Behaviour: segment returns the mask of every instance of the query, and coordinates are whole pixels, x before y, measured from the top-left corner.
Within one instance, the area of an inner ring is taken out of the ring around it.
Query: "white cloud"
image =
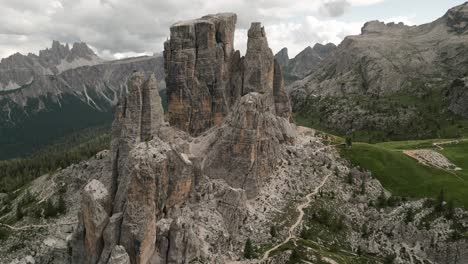
[[[236,36],[237,49],[245,49],[246,30],[252,21],[261,21],[267,28],[271,45],[275,51],[284,46],[289,46],[292,53],[316,42],[339,42],[345,33],[356,32],[356,23],[345,23],[337,21],[334,17],[339,16],[347,11],[349,7],[375,4],[383,0],[235,0],[140,0],[136,1],[120,0],[0,0],[0,57],[4,57],[16,51],[24,53],[28,51],[36,52],[49,45],[53,39],[69,43],[80,41],[88,42],[104,58],[115,58],[138,54],[158,52],[163,49],[163,41],[168,37],[170,25],[179,20],[196,18],[209,13],[234,12],[238,14],[238,30]]]
[[[312,46],[316,43],[320,43],[325,44],[330,42],[338,45],[346,36],[359,34],[363,23],[359,22],[347,23],[331,19],[327,20],[320,20],[313,16],[308,16],[300,23],[283,23],[271,25],[266,27],[266,31],[270,46],[274,52],[278,52],[281,48],[286,47],[288,48],[289,56],[293,57],[307,46]]]

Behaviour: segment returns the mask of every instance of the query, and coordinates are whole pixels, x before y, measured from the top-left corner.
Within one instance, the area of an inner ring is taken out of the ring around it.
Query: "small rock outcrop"
[[[456,114],[468,119],[468,77],[461,79],[455,79],[447,90],[446,97],[449,103],[449,110]]]
[[[131,263],[128,255],[124,247],[120,246],[115,246],[113,250],[112,251],[111,256],[108,263],[111,264],[129,264]]]

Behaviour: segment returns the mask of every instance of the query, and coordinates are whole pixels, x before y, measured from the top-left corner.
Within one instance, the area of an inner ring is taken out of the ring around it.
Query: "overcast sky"
[[[238,21],[235,39],[236,49],[245,50],[247,29],[252,21],[260,21],[265,25],[270,46],[275,53],[283,47],[288,47],[290,58],[311,44],[332,42],[338,45],[345,36],[359,33],[364,22],[376,19],[387,22],[393,21],[408,24],[420,24],[430,22],[441,16],[451,7],[462,4],[465,0],[278,0],[60,0],[0,0],[0,58],[6,57],[16,52],[26,53],[40,50],[50,46],[52,40],[71,43],[78,41],[87,42],[102,58],[109,59],[162,52],[164,40],[168,37],[170,25],[177,21],[200,17],[205,14],[223,12],[234,12],[238,14]]]

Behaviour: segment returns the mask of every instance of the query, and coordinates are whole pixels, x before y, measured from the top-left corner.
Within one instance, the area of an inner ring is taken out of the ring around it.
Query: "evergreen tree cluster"
[[[41,151],[28,158],[23,158],[0,161],[0,192],[7,193],[15,190],[44,174],[52,172],[60,168],[65,168],[71,165],[87,159],[91,157],[101,150],[108,148],[110,140],[110,136],[107,131],[97,130],[95,134],[86,133],[82,139],[76,139],[69,141],[77,144],[71,146],[64,143],[60,142]],[[63,141],[66,142],[65,138]]]

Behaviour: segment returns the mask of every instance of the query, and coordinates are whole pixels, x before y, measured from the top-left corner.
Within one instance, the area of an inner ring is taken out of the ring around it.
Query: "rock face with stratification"
[[[277,116],[275,113],[275,107],[271,103],[269,95],[253,92],[244,96],[234,108],[232,112],[227,118],[225,124],[219,129],[216,141],[206,157],[204,171],[209,177],[224,179],[231,187],[245,189],[250,198],[255,196],[257,191],[265,179],[269,176],[276,165],[277,160],[280,156],[279,151],[282,143],[292,142],[295,136],[295,132],[288,120]]]
[[[172,88],[168,89],[169,110],[169,120],[172,125],[196,135],[202,132],[213,125],[219,125],[222,121],[229,108],[227,89],[230,75],[231,59],[234,52],[233,46],[235,26],[237,18],[235,14],[228,13],[206,16],[200,19],[176,23],[171,28],[171,38],[165,45],[164,55],[168,86]]]
[[[81,208],[82,220],[83,225],[86,231],[85,241],[84,242],[86,254],[85,259],[85,263],[96,263],[102,251],[103,245],[103,232],[109,220],[109,216],[111,209],[111,197],[106,187],[98,180],[93,180],[88,184],[87,184],[83,191],[82,196]]]
[[[120,101],[117,106],[115,117],[112,127],[112,138],[111,145],[114,180],[119,179],[119,173],[124,174],[126,173],[125,161],[128,159],[128,154],[135,143],[142,141],[147,141],[151,139],[153,135],[158,135],[158,130],[164,125],[164,114],[154,75],[152,74],[147,80],[142,72],[135,72],[132,76],[128,84],[129,90],[129,94]],[[118,182],[114,182],[112,189],[112,193],[117,192]]]
[[[260,23],[253,23],[248,31],[248,38],[247,49],[244,61],[243,95],[252,92],[267,93],[273,90],[274,64],[274,57],[272,52],[268,45],[264,28],[262,27]]]
[[[273,54],[268,45],[264,29],[260,23],[252,23],[248,33],[248,47],[245,57],[241,57],[239,52],[234,50],[233,44],[236,19],[236,15],[229,13],[205,16],[199,19],[176,23],[171,28],[171,39],[166,42],[164,55],[165,59],[166,79],[168,90],[168,103],[169,121],[171,125],[196,136],[202,133],[213,126],[221,124],[236,102],[240,97],[250,92],[273,93],[275,71]],[[285,98],[278,101],[289,100],[286,93],[274,93]],[[282,73],[276,73],[280,78]]]
[[[235,14],[217,14],[190,21],[180,22],[171,27],[171,39],[165,45],[166,72],[167,76],[169,119],[171,127],[164,122],[164,115],[154,76],[147,78],[143,73],[135,72],[128,83],[129,92],[118,104],[112,128],[111,154],[112,158],[112,178],[104,188],[108,194],[105,210],[101,210],[99,220],[90,221],[87,213],[82,213],[81,221],[76,240],[82,239],[84,246],[79,246],[80,241],[74,241],[75,249],[73,256],[84,256],[84,260],[77,257],[75,262],[83,261],[88,264],[125,263],[139,264],[174,263],[190,263],[196,260],[213,263],[209,248],[223,248],[227,242],[214,246],[208,244],[212,237],[221,235],[218,240],[236,239],[243,223],[248,215],[247,200],[256,196],[263,183],[270,177],[279,161],[283,144],[293,143],[295,136],[294,126],[290,122],[291,109],[288,96],[284,89],[281,71],[268,44],[264,28],[258,23],[253,23],[249,31],[247,52],[244,58],[232,47],[236,18]],[[213,231],[207,231],[205,224],[212,225],[200,215],[206,206],[211,209],[204,213],[216,226]],[[81,212],[94,211],[94,203],[82,203]],[[205,201],[206,205],[200,206],[202,193],[213,197]],[[208,186],[217,186],[217,191]]]

